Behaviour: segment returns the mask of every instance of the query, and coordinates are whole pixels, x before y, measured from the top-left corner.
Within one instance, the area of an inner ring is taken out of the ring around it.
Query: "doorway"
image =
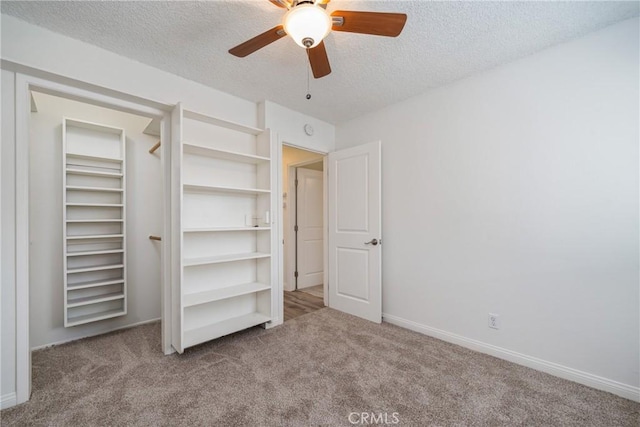
[[[148,236],[162,235],[162,170],[159,153],[149,155],[149,149],[157,143],[159,135],[150,135],[147,127],[151,118],[31,90],[31,111],[29,123],[29,178],[30,280],[30,346],[32,351],[45,347],[159,320],[161,316],[161,246]]]
[[[45,338],[48,342],[40,344],[30,338],[30,318],[37,314],[48,315],[47,322],[51,322],[53,313],[32,313],[30,299],[41,297],[29,292],[35,265],[30,258],[32,253],[30,239],[35,237],[42,238],[44,234],[36,236],[30,226],[33,219],[41,213],[31,201],[31,190],[34,183],[30,181],[30,158],[36,154],[31,147],[31,115],[37,114],[38,106],[31,93],[38,93],[79,102],[87,108],[100,107],[145,118],[147,124],[154,122],[159,125],[156,130],[162,135],[154,138],[158,146],[158,139],[162,140],[162,147],[156,154],[156,160],[160,165],[160,180],[164,189],[168,186],[170,169],[169,154],[170,116],[159,104],[142,100],[129,101],[103,93],[28,75],[17,73],[15,77],[15,157],[16,171],[14,184],[16,204],[15,210],[16,218],[15,228],[16,300],[15,324],[16,328],[16,357],[15,361],[16,379],[16,404],[27,402],[31,393],[31,349],[76,339],[67,336]],[[170,302],[167,298],[168,284],[168,271],[166,267],[171,242],[169,238],[157,243],[161,260],[158,287],[160,289],[162,350],[168,354],[166,343],[170,341],[170,330],[164,319],[167,315]],[[72,123],[78,133],[101,129],[107,134],[111,133],[122,139],[121,130],[102,125],[99,117],[95,124],[85,120],[69,120],[65,117],[54,131],[60,134],[65,123]],[[48,230],[47,240],[58,239],[59,244],[55,258],[62,259],[62,221],[61,214],[54,230]],[[99,188],[74,188],[79,187],[101,187],[81,184],[69,184],[75,192],[108,193],[109,198],[123,190]],[[88,170],[71,167],[73,175],[88,176],[92,179],[98,176],[107,177],[118,176],[121,171],[104,171],[90,174],[84,173],[89,170],[98,171],[90,166]],[[112,155],[106,153],[86,156],[73,153],[75,159],[94,161],[96,157],[124,165],[124,159],[106,159]],[[167,196],[164,191],[153,196],[160,199],[163,208],[159,215],[166,216]],[[57,156],[51,156],[47,161],[63,170],[62,152]],[[104,292],[111,295],[105,296],[105,302],[121,298],[121,292]],[[79,307],[85,303],[84,296],[74,295],[79,299],[71,303]],[[86,318],[79,318],[85,314],[74,310],[78,318],[74,319],[77,327]],[[109,331],[99,329],[95,331],[84,331],[84,337]],[[167,235],[167,221],[163,219],[161,236]],[[58,194],[62,194],[63,182],[61,178],[56,184]],[[114,308],[105,310],[109,316],[124,310]],[[84,218],[70,218],[75,223],[85,223]],[[55,321],[65,322],[64,310]],[[88,201],[70,203],[83,205],[95,203]],[[111,219],[115,220],[120,218],[97,217],[92,220]],[[119,203],[104,202],[110,207]],[[62,211],[62,204],[59,200],[58,212]],[[114,253],[119,252],[119,248],[113,248]],[[51,287],[55,286],[52,276]],[[57,288],[61,294],[63,288]],[[117,325],[110,329],[119,329]],[[113,135],[106,138],[113,140]],[[49,193],[42,197],[50,197]],[[80,270],[86,267],[78,266]],[[111,248],[105,250],[111,252]]]
[[[324,163],[325,155],[291,146],[283,145],[282,155],[283,175],[283,195],[284,277],[284,321],[324,308],[327,300],[324,281],[325,271],[325,248],[326,238],[325,215],[325,172]]]

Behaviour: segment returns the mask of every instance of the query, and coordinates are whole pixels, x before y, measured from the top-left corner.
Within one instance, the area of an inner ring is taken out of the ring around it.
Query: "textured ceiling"
[[[255,102],[266,99],[335,124],[402,100],[430,89],[515,59],[639,14],[639,2],[450,2],[333,0],[327,9],[383,11],[408,13],[408,19],[403,33],[397,38],[391,38],[334,32],[327,37],[326,45],[333,72],[328,76],[311,82],[312,99],[307,101],[307,64],[305,52],[288,38],[284,38],[243,59],[227,54],[228,49],[280,23],[284,11],[265,0],[187,2],[134,1],[130,2],[92,1],[76,2],[4,1],[0,4],[2,12],[164,70]]]

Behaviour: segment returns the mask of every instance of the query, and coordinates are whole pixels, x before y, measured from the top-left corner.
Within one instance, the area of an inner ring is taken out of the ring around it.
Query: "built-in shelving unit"
[[[189,111],[182,111],[180,118],[180,146],[173,148],[172,158],[175,168],[180,170],[179,183],[180,197],[175,199],[179,204],[179,220],[174,235],[178,256],[179,285],[173,287],[174,323],[173,345],[179,353],[190,347],[244,329],[271,321],[274,296],[271,290],[276,272],[272,261],[276,240],[272,226],[274,195],[272,152],[272,140],[269,132]]]
[[[126,221],[125,134],[123,129],[73,119],[65,118],[63,122],[63,223],[64,287],[64,326],[69,327],[124,315],[127,311],[126,272]]]

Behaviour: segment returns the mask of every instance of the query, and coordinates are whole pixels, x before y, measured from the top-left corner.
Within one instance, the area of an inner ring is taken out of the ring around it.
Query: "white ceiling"
[[[305,51],[288,38],[284,38],[243,59],[227,54],[228,49],[280,23],[284,10],[265,0],[183,2],[134,1],[126,2],[99,1],[70,2],[1,1],[2,12],[164,70],[255,102],[267,99],[303,113],[334,123],[339,123],[450,82],[513,60],[639,14],[639,2],[461,2],[333,0],[327,9],[401,12],[408,13],[407,25],[398,39],[337,32],[328,35],[326,45],[333,72],[328,76],[311,82],[312,99],[307,101],[307,65]]]

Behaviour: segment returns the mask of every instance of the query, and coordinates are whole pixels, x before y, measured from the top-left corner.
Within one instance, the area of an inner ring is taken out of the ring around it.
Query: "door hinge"
[[[297,232],[298,232],[298,225],[295,225],[294,227],[294,231]]]
[[[297,187],[298,186],[298,182],[299,182],[297,178],[295,181],[295,186]]]
[[[294,277],[297,278],[298,278],[298,271],[295,271],[294,273]]]

